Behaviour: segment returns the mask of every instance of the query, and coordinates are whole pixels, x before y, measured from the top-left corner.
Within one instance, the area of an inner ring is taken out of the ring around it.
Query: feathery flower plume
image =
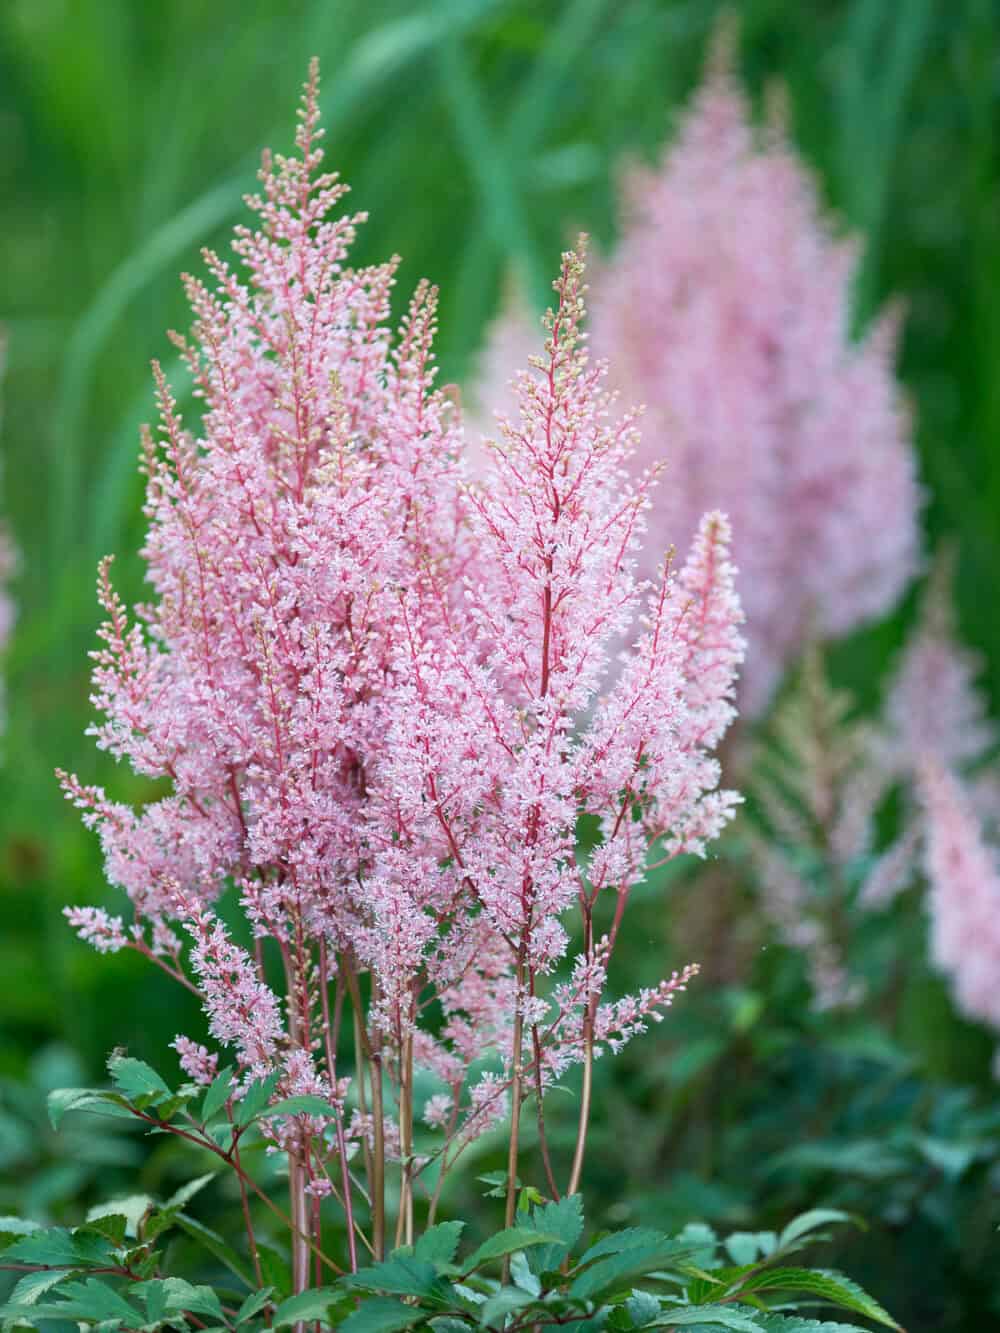
[[[385,1160],[400,1161],[400,1238],[412,1235],[413,1180],[427,1162],[414,1152],[414,1067],[427,1067],[442,1083],[424,1117],[443,1128],[439,1179],[473,1138],[510,1110],[514,1128],[531,1079],[539,1095],[558,1070],[622,1042],[661,1014],[692,974],[689,969],[636,996],[601,1004],[605,975],[628,895],[651,861],[702,850],[731,815],[739,797],[719,790],[714,749],[734,714],[735,673],[743,650],[725,517],[707,514],[682,571],[644,583],[635,576],[652,475],[629,482],[625,466],[638,440],[632,416],[617,412],[583,340],[583,255],[565,255],[543,352],[516,381],[517,417],[502,421],[486,485],[465,484],[456,405],[434,386],[435,291],[421,283],[395,339],[387,325],[396,262],[355,270],[346,261],[361,215],[328,217],[346,189],[321,167],[315,67],[306,89],[294,157],[264,157],[257,230],[236,229],[237,268],[206,252],[214,286],[185,279],[196,321],[191,342],[175,334],[204,407],[199,428],[189,429],[159,368],[154,368],[161,440],[145,439],[148,533],[143,551],[154,598],[131,619],[101,564],[97,591],[106,615],[93,673],[97,745],[171,790],[137,812],[63,774],[64,790],[101,837],[108,875],[131,899],[132,923],[75,908],[70,921],[99,948],[135,947],[201,997],[212,1039],[236,1061],[235,1099],[250,1079],[277,1073],[276,1096],[320,1095],[330,1116],[276,1116],[269,1132],[289,1159],[295,1289],[308,1283],[311,1204],[338,1178],[353,1244],[348,1146],[361,1139],[368,1165],[374,1253],[385,1252]],[[567,954],[571,913],[582,917],[585,944],[569,989],[545,980]],[[337,1068],[337,1025],[353,1008],[358,1039],[353,1087]],[[232,885],[245,912],[244,944],[222,924],[213,904]],[[176,1047],[191,1077],[206,1078],[218,1053],[179,1037]],[[582,814],[599,824],[598,847],[578,864],[575,829]],[[609,675],[611,653],[633,638],[623,667]],[[578,1182],[589,1092],[572,1177]]]
[[[931,955],[935,965],[950,979],[957,1005],[964,1015],[1000,1031],[1000,880],[996,850],[986,845],[972,803],[955,777],[933,761],[924,766],[921,785],[926,812],[925,866],[930,888],[929,899]]]
[[[631,175],[621,242],[594,284],[592,338],[628,401],[645,402],[652,425],[633,463],[637,472],[663,447],[669,460],[667,478],[653,496],[650,532],[685,549],[706,510],[723,509],[732,522],[750,648],[739,692],[743,712],[762,714],[781,675],[812,635],[839,636],[889,611],[918,566],[918,495],[908,418],[891,370],[900,318],[890,311],[857,343],[851,341],[850,295],[858,245],[834,238],[812,179],[779,124],[758,134],[732,68],[728,27],[720,30],[705,79],[660,167]],[[522,343],[509,313],[489,336],[481,376],[490,386],[509,378],[516,362],[495,363]]]

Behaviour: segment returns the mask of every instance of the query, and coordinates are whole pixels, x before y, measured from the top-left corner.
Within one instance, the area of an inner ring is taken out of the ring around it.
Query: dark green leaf
[[[66,1271],[42,1271],[28,1273],[21,1277],[10,1293],[10,1304],[15,1305],[24,1305],[36,1303],[44,1293],[66,1279]]]
[[[528,1227],[513,1227],[500,1232],[487,1240],[462,1264],[463,1271],[470,1272],[487,1262],[535,1245],[558,1243],[560,1238],[554,1235],[534,1231]]]
[[[272,1327],[278,1328],[301,1322],[320,1320],[326,1321],[330,1306],[343,1300],[343,1293],[332,1287],[310,1289],[288,1298],[278,1305],[272,1317]]]
[[[159,1102],[175,1094],[153,1068],[143,1061],[125,1056],[112,1056],[108,1062],[108,1068],[115,1086],[132,1102],[147,1097]]]
[[[205,1124],[213,1118],[224,1106],[232,1092],[232,1079],[234,1071],[232,1066],[228,1066],[219,1073],[207,1089],[198,1114],[201,1123]]]
[[[124,1299],[119,1292],[100,1279],[91,1277],[84,1280],[64,1283],[58,1293],[65,1298],[65,1316],[94,1321],[121,1320],[130,1328],[138,1328],[143,1321],[137,1309]]]
[[[266,1287],[258,1291],[250,1294],[239,1308],[236,1317],[237,1324],[245,1322],[261,1311],[267,1305],[274,1288]]]
[[[689,1248],[678,1241],[666,1240],[661,1242],[631,1247],[598,1260],[574,1278],[569,1290],[571,1296],[577,1299],[592,1299],[607,1297],[630,1288],[637,1277],[670,1266],[682,1255],[689,1253]]]
[[[439,1268],[450,1266],[454,1260],[465,1223],[459,1221],[448,1221],[430,1228],[417,1240],[414,1249],[414,1257],[432,1264]]]
[[[115,1262],[114,1250],[105,1238],[95,1233],[82,1229],[72,1233],[64,1228],[53,1228],[35,1232],[22,1238],[5,1251],[5,1262],[16,1260],[26,1263],[57,1267],[77,1267],[88,1264],[108,1265]]]
[[[408,1295],[426,1298],[447,1295],[447,1287],[438,1276],[435,1266],[431,1263],[412,1256],[398,1254],[387,1260],[346,1276],[343,1280],[345,1285],[371,1291],[377,1291],[397,1295]]]
[[[281,1071],[277,1071],[265,1079],[252,1082],[236,1109],[235,1117],[237,1125],[244,1127],[248,1125],[262,1112],[266,1109],[281,1077]]]
[[[391,1333],[411,1327],[414,1322],[422,1317],[422,1312],[399,1301],[387,1298],[375,1298],[363,1302],[359,1308],[340,1324],[341,1333]]]
[[[487,1299],[480,1307],[479,1322],[482,1327],[502,1327],[507,1314],[533,1304],[534,1298],[526,1292],[515,1287],[505,1286]]]
[[[895,1329],[900,1327],[882,1306],[851,1280],[836,1272],[825,1270],[812,1270],[800,1268],[778,1268],[763,1271],[749,1278],[743,1285],[742,1291],[757,1293],[773,1291],[810,1295]]]
[[[175,1219],[176,1224],[218,1259],[250,1288],[255,1288],[256,1284],[246,1268],[242,1260],[220,1235],[184,1213],[177,1213]],[[270,1275],[265,1274],[265,1280],[278,1285]]]
[[[127,1109],[119,1095],[110,1092],[90,1089],[70,1088],[61,1088],[48,1093],[47,1104],[49,1117],[52,1128],[58,1130],[65,1115],[71,1111],[83,1110],[113,1118],[135,1119],[133,1113]]]
[[[536,1248],[529,1255],[528,1262],[532,1271],[538,1274],[556,1269],[580,1239],[583,1233],[584,1221],[581,1195],[575,1194],[533,1209],[530,1221],[523,1224],[533,1229],[558,1237],[558,1243]]]
[[[647,1227],[636,1227],[623,1229],[603,1237],[589,1248],[577,1262],[574,1271],[578,1271],[585,1265],[599,1258],[634,1248],[669,1244],[670,1238],[664,1233]]]
[[[721,1305],[667,1307],[657,1317],[656,1321],[646,1327],[672,1327],[710,1325],[737,1333],[765,1333],[756,1313]]]

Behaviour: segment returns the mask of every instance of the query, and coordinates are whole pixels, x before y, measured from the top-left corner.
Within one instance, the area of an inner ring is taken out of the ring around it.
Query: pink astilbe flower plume
[[[306,89],[294,157],[264,158],[257,230],[236,230],[237,268],[207,252],[213,286],[185,279],[196,322],[191,341],[176,335],[204,410],[192,430],[158,367],[159,442],[145,438],[148,602],[131,618],[101,564],[98,595],[106,616],[93,669],[97,745],[171,790],[137,811],[64,774],[65,793],[100,835],[108,877],[128,894],[133,921],[74,907],[69,919],[98,949],[136,948],[200,997],[217,1052],[183,1035],[175,1043],[186,1073],[202,1082],[218,1064],[234,1064],[233,1099],[256,1077],[276,1076],[275,1095],[323,1097],[330,1113],[274,1116],[271,1143],[289,1155],[296,1290],[308,1282],[310,1204],[336,1188],[350,1215],[349,1151],[360,1140],[369,1170],[374,1253],[384,1252],[385,1160],[401,1163],[400,1237],[412,1231],[412,1181],[429,1159],[414,1152],[414,1067],[423,1066],[440,1081],[424,1116],[443,1130],[440,1179],[460,1152],[510,1108],[516,1120],[529,1075],[540,1093],[559,1070],[626,1039],[658,1016],[692,975],[689,969],[634,997],[602,1003],[605,974],[629,892],[653,861],[702,849],[731,815],[738,797],[720,790],[713,750],[733,715],[734,676],[743,651],[725,518],[706,516],[685,566],[648,584],[636,576],[653,475],[626,471],[638,437],[632,416],[619,414],[584,346],[582,255],[565,255],[543,352],[517,380],[518,414],[503,422],[485,486],[464,481],[461,422],[453,399],[434,387],[435,290],[421,283],[395,338],[387,325],[396,264],[351,269],[347,254],[363,215],[327,217],[346,189],[321,169],[315,68]],[[567,954],[571,913],[584,920],[583,986],[544,981]],[[337,1067],[338,1027],[353,1011],[358,1037],[353,1085]],[[585,864],[577,863],[576,826],[583,813],[596,819],[602,835]],[[230,930],[214,906],[228,889],[246,917]]]
[[[926,813],[925,867],[929,884],[930,941],[932,961],[950,980],[958,1007],[963,1014],[1000,1032],[1000,863],[996,849],[986,844],[971,801],[956,779],[936,763],[929,762],[923,770],[922,789]]]
[[[613,379],[628,400],[645,402],[651,425],[630,467],[635,474],[663,451],[669,463],[666,479],[653,495],[645,573],[656,542],[686,549],[705,511],[723,509],[732,521],[749,648],[739,696],[744,713],[762,714],[781,675],[812,636],[839,636],[889,611],[918,567],[918,490],[907,415],[891,370],[900,319],[894,310],[881,318],[860,342],[852,342],[850,299],[858,246],[836,238],[823,214],[814,183],[780,125],[758,133],[732,70],[728,28],[724,28],[680,131],[657,170],[632,172],[621,240],[594,282],[593,347],[610,361]],[[491,386],[509,379],[522,338],[508,313],[489,335],[480,377]]]

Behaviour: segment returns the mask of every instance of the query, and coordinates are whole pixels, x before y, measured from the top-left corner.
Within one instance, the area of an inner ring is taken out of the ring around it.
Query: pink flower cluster
[[[722,44],[660,168],[635,174],[629,182],[629,209],[619,246],[598,279],[592,304],[594,347],[611,361],[614,379],[629,400],[646,402],[650,421],[636,466],[667,453],[668,475],[654,495],[650,529],[658,549],[690,541],[705,510],[722,508],[730,515],[747,619],[748,661],[741,688],[741,708],[752,715],[763,712],[785,667],[798,655],[808,636],[838,636],[890,610],[918,566],[918,491],[907,416],[891,371],[899,317],[890,312],[857,344],[851,340],[850,295],[858,246],[835,238],[822,214],[814,183],[780,127],[757,134]],[[511,373],[525,336],[509,314],[490,335],[481,375],[491,390]]]
[[[985,843],[972,803],[955,778],[937,764],[928,764],[921,781],[926,812],[925,866],[930,888],[931,958],[951,982],[959,1009],[968,1017],[1000,1031],[1000,871],[996,850]]]
[[[431,1068],[444,1083],[427,1115],[457,1136],[496,1117],[524,1055],[540,1082],[600,1041],[619,1042],[665,1005],[687,977],[596,1012],[606,962],[630,891],[653,861],[703,849],[731,815],[738,797],[720,790],[713,751],[734,714],[734,680],[742,649],[726,518],[714,512],[701,521],[684,567],[642,580],[640,550],[653,476],[628,471],[639,435],[605,389],[605,367],[585,352],[581,253],[566,254],[539,353],[516,380],[516,414],[502,420],[485,477],[465,479],[461,419],[452,400],[434,387],[435,290],[421,283],[395,338],[388,324],[396,262],[354,269],[347,257],[362,215],[330,216],[346,188],[321,169],[315,78],[308,85],[294,156],[264,159],[257,231],[237,229],[237,268],[206,252],[213,285],[185,279],[196,322],[192,341],[176,336],[204,408],[199,427],[188,429],[158,368],[159,441],[146,440],[148,536],[143,550],[153,597],[130,619],[102,565],[98,592],[107,617],[93,671],[97,744],[144,776],[169,782],[170,793],[135,811],[68,777],[64,788],[101,836],[109,878],[129,894],[135,923],[76,908],[70,919],[99,948],[137,947],[201,995],[213,1040],[234,1053],[241,1076],[283,1071],[282,1093],[316,1088],[329,1097],[342,1153],[345,1086],[336,1073],[337,1023],[355,1008],[365,1056],[398,1096],[400,1151],[407,1158],[413,1063]],[[545,982],[568,952],[570,913],[584,922],[583,967],[602,955],[600,985],[573,995]],[[245,945],[221,926],[212,904],[233,885],[246,915]],[[373,1071],[353,1123],[380,1136],[381,1076]],[[205,1078],[216,1053],[177,1038],[187,1073]],[[575,830],[583,814],[599,827],[597,847],[578,863]],[[500,1056],[491,1074],[469,1088],[468,1069],[492,1051]],[[424,1023],[428,992],[438,999],[444,1023]],[[360,976],[370,976],[370,1005],[363,1004]]]

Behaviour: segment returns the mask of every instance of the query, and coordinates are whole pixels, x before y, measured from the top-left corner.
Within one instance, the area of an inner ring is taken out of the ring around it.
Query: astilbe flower
[[[965,1015],[1000,1032],[1000,871],[996,849],[986,844],[972,802],[955,777],[937,763],[929,762],[922,773],[922,791],[926,812],[925,868],[929,885],[930,949],[933,962],[950,980],[958,1008]]]
[[[624,468],[638,438],[631,416],[617,414],[583,343],[582,257],[565,255],[543,355],[518,380],[519,419],[504,421],[485,485],[463,481],[461,424],[452,399],[434,388],[435,291],[422,283],[394,342],[387,324],[396,262],[357,271],[346,263],[360,215],[327,217],[346,189],[321,168],[315,68],[307,86],[294,157],[264,157],[258,231],[236,230],[237,269],[206,251],[214,286],[185,279],[196,322],[192,342],[176,335],[204,408],[198,432],[185,428],[171,389],[155,367],[161,442],[145,439],[147,539],[143,551],[154,598],[131,621],[102,563],[97,587],[106,615],[93,672],[97,744],[144,776],[169,782],[171,792],[136,811],[63,774],[64,790],[101,838],[108,877],[129,895],[133,921],[74,907],[68,917],[99,949],[137,948],[201,997],[212,1038],[235,1064],[234,1099],[250,1077],[278,1073],[276,1096],[312,1092],[328,1100],[330,1117],[279,1117],[269,1132],[289,1157],[297,1290],[308,1280],[309,1197],[322,1197],[334,1163],[349,1210],[348,1144],[360,1138],[370,1155],[374,1250],[382,1252],[384,1157],[401,1157],[404,1235],[412,1227],[414,1065],[428,1067],[442,1082],[426,1118],[445,1127],[442,1168],[510,1105],[515,1119],[530,1071],[539,1089],[568,1064],[632,1034],[669,1004],[691,973],[602,1008],[604,973],[628,894],[653,859],[701,851],[732,813],[737,797],[720,791],[713,751],[734,713],[732,694],[742,647],[725,518],[709,514],[680,573],[642,584],[635,571],[652,476],[629,482]],[[584,918],[583,985],[545,995],[542,981],[567,953],[569,911]],[[353,1090],[337,1071],[337,1021],[346,1007],[355,1009],[361,1047]],[[214,913],[215,900],[235,885],[253,944],[245,948]],[[176,1045],[188,1075],[204,1078],[218,1054],[179,1035]],[[600,824],[599,846],[578,866],[574,831],[582,813]],[[609,656],[645,606],[634,649],[608,685]],[[603,945],[594,926],[605,899],[616,904]],[[485,1078],[469,1072],[500,1052]]]
[[[651,533],[684,549],[706,509],[722,508],[732,520],[749,649],[739,697],[743,713],[762,714],[784,669],[812,635],[838,636],[889,611],[918,566],[918,495],[908,418],[891,372],[899,318],[890,311],[857,343],[851,341],[850,295],[858,245],[835,237],[820,207],[816,187],[783,130],[776,124],[760,135],[734,75],[723,31],[704,80],[659,168],[632,173],[621,240],[596,281],[592,307],[594,347],[611,360],[613,376],[628,400],[645,402],[654,425],[635,461],[639,468],[666,446],[668,477],[653,498]],[[519,342],[507,315],[487,345],[499,356]],[[490,384],[504,378],[501,367],[490,363],[481,374]]]

